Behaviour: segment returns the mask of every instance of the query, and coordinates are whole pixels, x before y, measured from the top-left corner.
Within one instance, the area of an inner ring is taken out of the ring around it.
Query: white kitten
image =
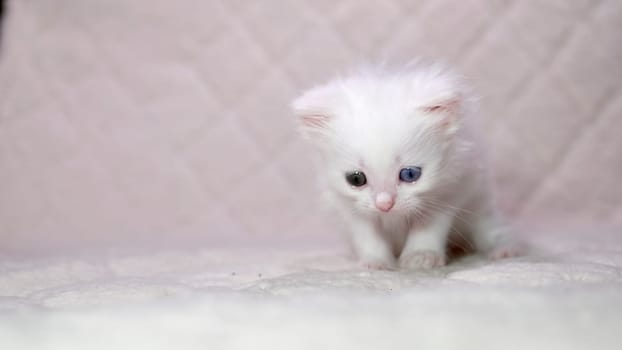
[[[477,149],[469,122],[473,109],[473,102],[459,77],[441,66],[415,66],[399,71],[377,69],[369,70],[313,88],[294,101],[293,108],[300,121],[302,134],[320,150],[322,162],[322,177],[330,203],[338,210],[349,227],[354,249],[363,265],[372,268],[392,268],[398,263],[401,268],[431,268],[446,264],[446,248],[450,233],[466,238],[470,245],[496,259],[519,254],[519,246],[513,243],[498,217],[489,195],[488,180],[481,150]]]

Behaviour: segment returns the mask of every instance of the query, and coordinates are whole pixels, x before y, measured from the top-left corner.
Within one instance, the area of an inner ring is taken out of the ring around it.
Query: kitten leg
[[[372,269],[392,269],[395,265],[395,259],[391,249],[390,243],[382,235],[373,223],[362,220],[354,220],[351,224],[352,233],[351,236],[354,249],[358,257],[360,265],[365,268]]]
[[[450,230],[453,219],[453,215],[446,213],[433,213],[431,218],[424,227],[418,227],[412,228],[408,234],[406,242],[399,259],[400,267],[407,269],[428,269],[445,265],[446,261],[445,251],[447,242],[447,238]]]
[[[508,227],[504,224],[503,220],[499,217],[498,213],[493,210],[489,210],[474,216],[471,221],[472,225],[471,231],[472,239],[478,251],[483,253],[493,260],[504,258],[515,257],[524,254],[525,250],[525,246],[514,237]]]

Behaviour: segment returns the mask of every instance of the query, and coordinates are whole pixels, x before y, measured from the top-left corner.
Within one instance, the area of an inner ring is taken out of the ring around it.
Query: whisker
[[[430,209],[440,212],[444,214],[449,215],[460,220],[463,223],[468,225],[469,223],[466,218],[460,215],[460,213],[450,208],[447,208],[436,204],[430,203],[425,203],[424,206],[426,206]]]
[[[471,250],[475,252],[476,248],[469,238],[453,226],[450,229],[450,234],[448,237],[448,242],[452,243],[456,245],[461,249],[465,251]],[[461,241],[452,240],[452,233],[459,237]],[[469,247],[465,247],[462,243],[463,241]]]
[[[451,215],[455,218],[468,225],[468,221],[459,214],[460,213],[453,210],[452,209],[456,207],[447,208],[429,201],[423,203],[425,207],[426,205],[430,209],[435,210],[442,213],[447,215]],[[453,243],[459,243],[454,240],[453,242],[452,241],[451,233],[454,233],[465,242],[468,244],[471,250],[475,250],[475,247],[469,238],[452,225],[450,228],[450,234],[447,241]],[[460,244],[456,244],[462,249],[466,250],[465,247]]]
[[[431,198],[422,198],[427,202],[429,202],[445,207],[469,214],[476,215],[476,213],[467,209],[450,205],[450,204],[437,199]]]

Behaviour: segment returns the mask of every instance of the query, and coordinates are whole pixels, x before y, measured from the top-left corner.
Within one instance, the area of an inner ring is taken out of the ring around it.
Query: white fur
[[[316,146],[322,157],[321,175],[330,204],[340,213],[350,230],[353,246],[363,265],[372,268],[391,268],[397,265],[404,268],[429,268],[444,265],[448,238],[457,234],[475,248],[497,258],[518,254],[517,246],[509,244],[509,236],[499,220],[489,194],[488,177],[481,150],[475,142],[471,120],[474,112],[473,101],[467,88],[456,74],[439,65],[419,66],[398,70],[368,69],[311,89],[293,102],[294,113],[300,118],[302,134]],[[399,177],[400,168],[419,165],[423,170],[421,178],[413,183],[400,182]],[[364,187],[353,187],[346,182],[345,173],[356,170],[364,172],[368,182]],[[386,212],[393,197],[392,208]]]

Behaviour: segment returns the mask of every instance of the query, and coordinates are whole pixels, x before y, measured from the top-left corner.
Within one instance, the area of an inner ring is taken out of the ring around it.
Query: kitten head
[[[327,184],[333,195],[342,199],[356,211],[366,213],[411,213],[420,210],[422,205],[431,194],[442,189],[458,173],[459,133],[462,119],[466,112],[466,92],[456,75],[438,65],[399,71],[370,70],[344,78],[334,80],[326,84],[311,89],[295,100],[292,105],[299,122],[302,135],[313,143],[321,152]]]

